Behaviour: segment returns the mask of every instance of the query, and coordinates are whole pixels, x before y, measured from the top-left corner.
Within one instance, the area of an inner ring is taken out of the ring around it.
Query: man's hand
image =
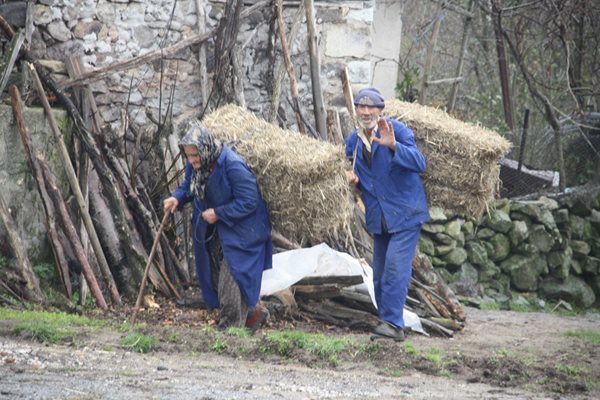
[[[354,186],[355,186],[359,183],[359,179],[357,175],[356,175],[354,171],[345,171],[348,183]]]
[[[212,224],[216,223],[219,219],[218,215],[216,213],[213,208],[211,208],[206,210],[202,213],[202,217],[208,224]]]
[[[395,151],[396,142],[393,129],[392,124],[383,117],[379,117],[377,125],[378,125],[378,130],[380,133],[380,137],[373,136],[373,141],[379,144],[387,147],[394,151]]]
[[[163,201],[163,209],[165,213],[168,212],[173,213],[176,211],[178,204],[178,200],[174,197],[169,197]]]

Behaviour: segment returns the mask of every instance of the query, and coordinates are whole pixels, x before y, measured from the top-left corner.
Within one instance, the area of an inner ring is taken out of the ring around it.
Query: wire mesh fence
[[[564,165],[564,174],[562,178],[566,187],[573,187],[587,184],[600,185],[600,112],[587,112],[577,116],[569,116],[560,119],[560,129],[556,131],[549,127],[544,129],[520,132],[514,147],[505,159],[501,160],[501,164],[499,196],[505,198],[512,198],[540,192],[558,191],[560,180],[560,163],[558,141],[559,137]]]

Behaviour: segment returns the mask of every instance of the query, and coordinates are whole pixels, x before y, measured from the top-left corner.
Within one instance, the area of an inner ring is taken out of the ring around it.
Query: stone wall
[[[553,198],[543,197],[533,200],[498,200],[492,210],[479,221],[475,221],[447,215],[438,208],[432,208],[432,221],[424,225],[419,245],[420,251],[429,256],[433,264],[457,294],[497,303],[504,309],[516,304],[533,306],[544,299],[562,300],[581,307],[591,307],[600,295],[600,187],[590,191],[582,190]]]
[[[64,61],[68,56],[81,56],[88,69],[103,67],[172,45],[203,30],[208,31],[215,29],[224,9],[224,1],[184,0],[169,3],[162,0],[101,0],[97,1],[41,0],[34,5],[35,32],[32,41],[32,50],[40,58]],[[326,108],[344,107],[340,74],[346,66],[354,89],[370,85],[378,73],[377,82],[383,85],[387,96],[392,96],[396,78],[400,41],[400,5],[381,0],[365,1],[350,0],[341,1],[315,1],[315,12],[321,61],[321,82],[324,92]],[[162,112],[166,109],[166,99],[171,88],[176,85],[173,102],[175,121],[199,114],[202,103],[198,57],[198,45],[181,51],[162,65],[158,62],[125,71],[117,71],[108,78],[91,84],[102,118],[112,131],[118,133],[126,112],[132,124],[139,126],[151,125],[146,113],[159,114],[161,68],[165,68],[162,80],[163,97]],[[243,19],[238,39],[244,76],[244,94],[248,108],[263,117],[267,116],[271,104],[268,92],[270,62],[267,54],[271,11],[267,6]],[[312,122],[310,71],[307,43],[306,24],[302,21],[295,41],[290,44],[293,62],[298,81],[299,98],[306,109],[307,116]],[[294,128],[295,120],[285,96],[282,100],[280,114],[286,127]],[[298,1],[285,1],[284,6],[286,23],[289,28],[298,9]],[[205,20],[197,13],[197,4],[203,4]],[[284,94],[290,93],[287,80],[282,85]],[[213,61],[210,55],[206,66],[211,70]],[[373,29],[373,20],[377,20],[378,32]],[[246,8],[258,1],[245,1]],[[212,54],[212,41],[207,54]],[[389,40],[390,33],[396,40]]]
[[[11,215],[16,222],[19,235],[31,259],[46,259],[52,256],[46,240],[46,222],[44,208],[40,198],[36,183],[31,173],[20,135],[14,119],[12,106],[0,105],[0,184],[3,199],[9,208]],[[59,182],[62,182],[61,190],[67,194],[68,184],[55,140],[43,109],[26,107],[23,111],[31,141],[30,144],[34,150],[43,154]],[[55,110],[54,115],[65,136],[65,140],[69,140],[70,134],[69,123],[65,112],[61,110]],[[4,225],[0,222],[0,245],[9,244]],[[9,251],[0,247],[0,254]]]

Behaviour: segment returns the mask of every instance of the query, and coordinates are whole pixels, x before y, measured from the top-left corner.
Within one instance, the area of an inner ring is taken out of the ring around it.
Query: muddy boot
[[[246,328],[250,329],[251,333],[254,334],[266,321],[269,316],[269,312],[267,308],[261,305],[258,305],[254,308],[249,310],[247,318],[245,324]]]
[[[370,338],[371,340],[382,339],[392,339],[397,342],[404,341],[404,333],[402,328],[399,328],[387,322],[382,322],[374,329],[373,334]]]

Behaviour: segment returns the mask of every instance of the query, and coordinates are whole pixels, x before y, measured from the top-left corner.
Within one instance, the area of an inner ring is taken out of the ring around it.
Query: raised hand
[[[377,124],[379,133],[380,133],[380,137],[373,136],[373,141],[381,145],[388,147],[394,151],[396,143],[393,129],[392,124],[383,117],[379,117]]]

